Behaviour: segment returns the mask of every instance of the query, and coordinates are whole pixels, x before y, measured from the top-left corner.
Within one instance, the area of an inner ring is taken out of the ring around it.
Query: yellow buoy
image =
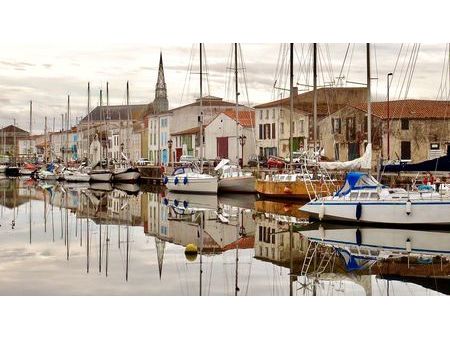
[[[185,249],[185,255],[188,261],[195,261],[197,257],[197,254],[198,250],[196,245],[191,243],[187,245]]]

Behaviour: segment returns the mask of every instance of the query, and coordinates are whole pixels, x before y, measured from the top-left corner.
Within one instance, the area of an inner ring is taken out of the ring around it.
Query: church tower
[[[163,112],[168,110],[168,105],[167,90],[165,81],[163,64],[162,55],[162,51],[160,54],[159,68],[158,73],[158,77],[155,90],[155,98],[153,102],[153,105],[154,113],[158,113]]]

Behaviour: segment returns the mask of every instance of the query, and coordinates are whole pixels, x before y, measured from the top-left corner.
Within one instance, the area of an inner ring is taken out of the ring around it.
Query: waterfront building
[[[407,99],[389,102],[389,114],[387,102],[372,102],[372,127],[373,167],[379,157],[388,158],[388,137],[389,139],[389,156],[391,160],[402,160],[414,162],[418,162],[443,156],[450,152],[450,122],[449,118],[450,106],[450,101],[418,100]],[[367,104],[349,105],[328,116],[319,122],[319,138],[326,157],[333,160],[345,161],[355,159],[363,154],[367,143]]]
[[[49,134],[50,154],[50,158],[54,161],[74,161],[78,160],[78,136],[77,127],[73,127],[69,130],[54,132]]]
[[[236,123],[237,121],[235,109],[229,109],[217,115],[205,128],[205,157],[208,159],[229,159],[235,163],[237,158],[241,161],[243,157],[243,165],[247,164],[250,157],[255,154],[255,137],[254,133],[255,119],[255,114],[254,110],[244,111],[239,111],[238,115],[239,123],[239,129],[238,134],[240,139],[236,141]],[[236,146],[239,141],[239,147]]]
[[[10,160],[14,157],[17,157],[19,152],[19,140],[23,139],[27,139],[30,133],[14,125],[10,125],[0,129],[0,154],[2,154],[2,162],[6,162]]]
[[[290,120],[290,100],[289,96],[280,99],[255,106],[256,114],[256,127],[257,147],[261,157],[267,157],[273,155],[284,157],[289,156]],[[297,88],[294,88],[294,112],[292,120],[293,152],[299,151],[309,148],[313,146],[313,112],[314,92],[310,91],[299,94]],[[367,89],[364,87],[359,87],[351,88],[344,87],[340,88],[319,88],[317,91],[317,111],[318,121],[348,104],[365,102],[367,99]]]

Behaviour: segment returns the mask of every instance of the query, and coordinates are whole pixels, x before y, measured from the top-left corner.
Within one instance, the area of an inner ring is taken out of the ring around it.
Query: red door
[[[217,137],[217,157],[222,158],[220,159],[227,158],[228,158],[228,137]]]
[[[182,157],[182,148],[176,148],[176,155],[175,153],[176,158],[175,162],[179,162],[180,160],[181,155]]]

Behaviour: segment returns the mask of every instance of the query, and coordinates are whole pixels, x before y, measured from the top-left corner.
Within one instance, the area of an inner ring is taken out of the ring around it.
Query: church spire
[[[164,74],[163,61],[162,56],[162,52],[160,52],[160,59],[159,64],[158,77],[155,90],[155,98],[153,102],[154,112],[157,113],[163,112],[168,110],[168,104],[167,91]]]

